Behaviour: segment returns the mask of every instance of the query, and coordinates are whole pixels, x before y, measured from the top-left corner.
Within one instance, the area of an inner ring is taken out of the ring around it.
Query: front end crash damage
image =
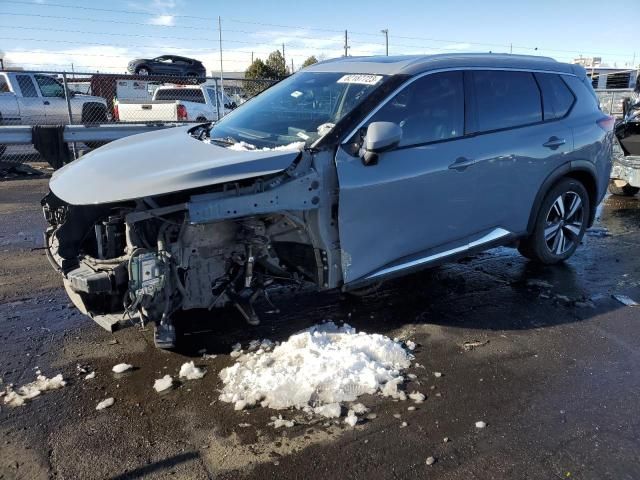
[[[65,287],[74,305],[109,330],[126,318],[156,322],[156,343],[161,347],[172,347],[176,341],[172,317],[179,310],[206,309],[234,305],[248,323],[255,325],[260,321],[253,303],[260,297],[267,297],[272,286],[314,284],[321,289],[337,287],[341,280],[337,225],[337,182],[330,152],[303,150],[287,170],[275,174],[174,193],[95,205],[71,205],[50,192],[42,201],[45,216],[49,224],[45,234],[48,258],[53,266],[63,275]]]

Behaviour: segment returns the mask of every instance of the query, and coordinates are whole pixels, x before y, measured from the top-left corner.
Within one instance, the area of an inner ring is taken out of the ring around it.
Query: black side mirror
[[[399,144],[402,138],[402,129],[398,124],[391,122],[373,122],[368,126],[367,131],[362,143],[359,154],[362,160],[365,165],[372,165],[377,164],[379,154],[394,148]]]

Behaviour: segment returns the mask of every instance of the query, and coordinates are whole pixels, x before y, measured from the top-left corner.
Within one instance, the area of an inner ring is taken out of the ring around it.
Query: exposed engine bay
[[[329,196],[337,189],[322,186],[336,182],[334,169],[314,164],[312,153],[303,150],[290,168],[280,173],[181,192],[98,205],[70,205],[51,192],[41,201],[49,226],[45,234],[48,257],[51,263],[63,276],[66,290],[76,306],[107,329],[127,318],[143,323],[154,321],[156,328],[156,345],[169,349],[175,345],[175,330],[172,317],[179,310],[210,309],[233,304],[249,324],[256,325],[260,320],[253,303],[261,297],[270,303],[268,291],[271,286],[315,284],[319,289],[336,287],[340,280],[336,219],[320,221],[320,217],[336,217],[335,200]],[[332,225],[332,231],[321,225]]]

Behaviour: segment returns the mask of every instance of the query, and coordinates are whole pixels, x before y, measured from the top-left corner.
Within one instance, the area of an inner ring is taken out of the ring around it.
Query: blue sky
[[[173,53],[195,57],[203,61],[208,71],[219,70],[220,60],[217,16],[222,18],[224,71],[244,70],[253,56],[263,58],[284,43],[287,62],[297,68],[309,54],[329,58],[343,54],[344,30],[349,30],[349,53],[353,55],[384,54],[384,36],[379,30],[388,28],[390,54],[408,54],[459,51],[494,51],[548,55],[565,62],[580,56],[600,56],[610,66],[629,67],[635,55],[635,66],[640,62],[640,51],[634,17],[620,12],[638,12],[638,0],[620,0],[611,10],[603,0],[562,1],[554,0],[523,1],[489,0],[474,3],[456,0],[440,1],[419,1],[359,0],[350,2],[285,0],[274,2],[239,0],[234,1],[176,0],[112,0],[108,2],[61,0],[0,0],[0,48],[7,64],[42,69],[71,69],[72,62],[76,71],[96,71],[123,72],[129,59]],[[623,25],[628,17],[631,23]]]

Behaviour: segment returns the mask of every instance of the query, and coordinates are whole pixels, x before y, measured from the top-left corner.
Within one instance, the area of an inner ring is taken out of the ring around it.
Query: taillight
[[[600,119],[596,122],[598,126],[607,132],[613,131],[613,130],[615,123],[615,117],[608,115],[606,115]]]
[[[115,121],[119,121],[119,115],[118,104],[115,104],[113,108],[113,116]]]
[[[188,118],[187,111],[185,106],[181,104],[177,104],[177,113],[178,121],[187,120]]]

